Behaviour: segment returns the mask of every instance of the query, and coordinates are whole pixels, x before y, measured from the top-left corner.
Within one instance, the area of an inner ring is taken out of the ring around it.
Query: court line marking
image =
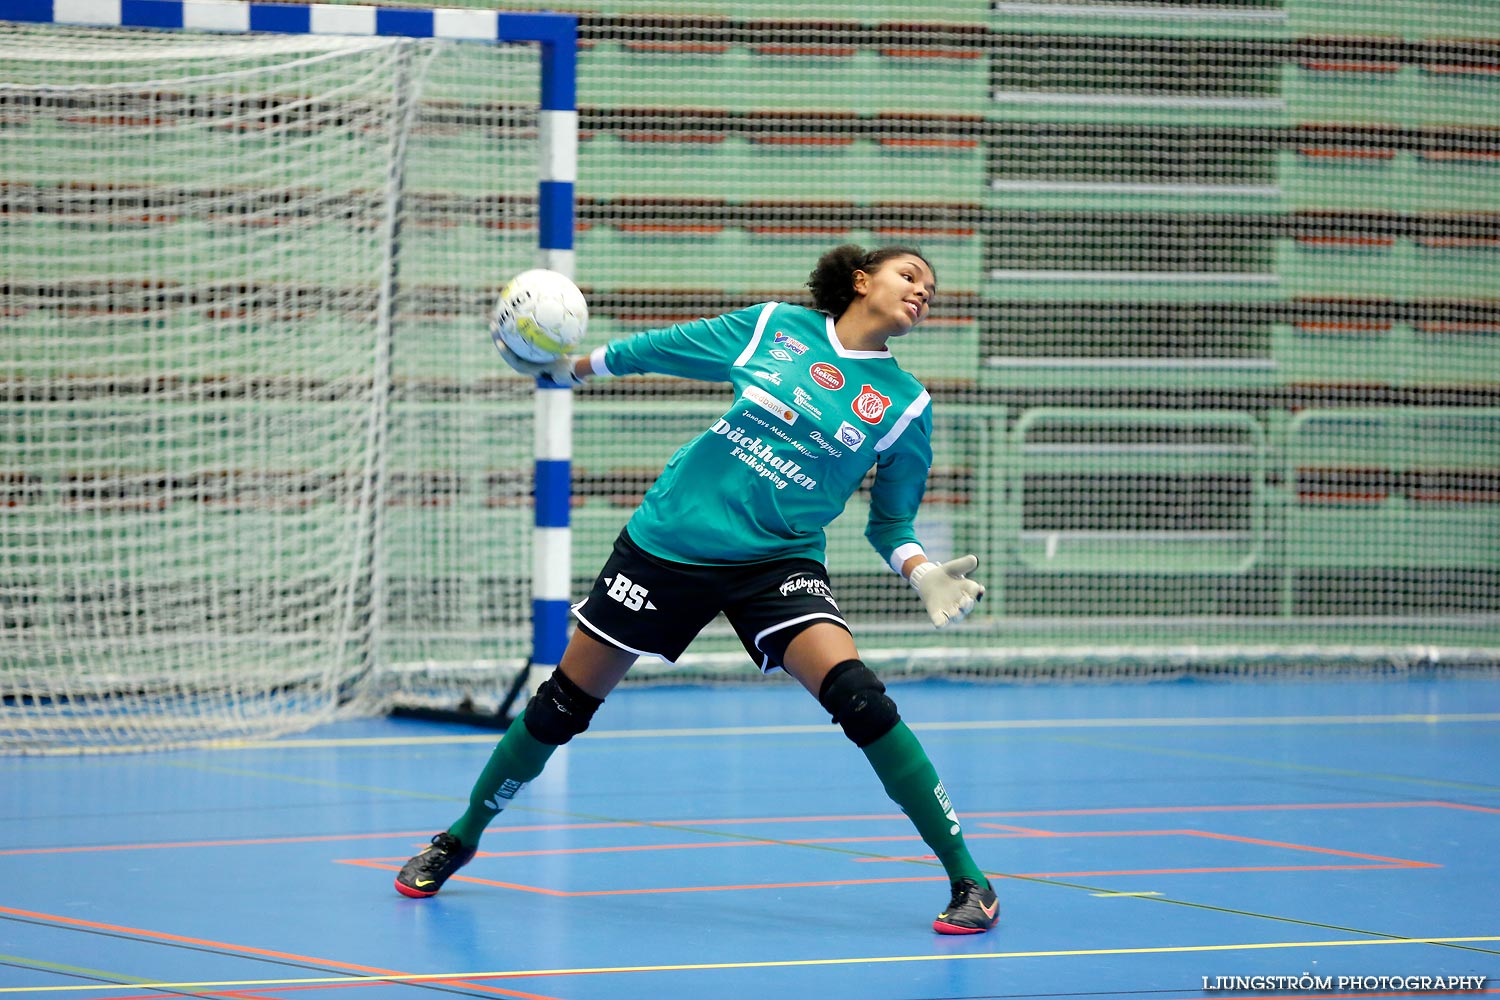
[[[1347,944],[1404,943],[1423,943],[1489,954],[1500,954],[1500,952],[1464,945],[1465,941],[1491,941],[1500,939],[1484,937],[1468,938],[1428,938],[1416,939],[1379,932],[1253,912],[1159,896],[1143,896],[1137,897],[1144,901],[1165,903],[1244,916],[1332,931],[1373,936],[1373,940],[1359,940],[1343,942]],[[1470,809],[1490,813],[1500,811],[1486,807],[1469,807],[1459,804],[1440,801],[1427,802],[1320,804],[1290,804],[1283,806],[1272,804],[1249,804],[1226,806],[1186,807],[1120,807],[1079,810],[1052,810],[987,813],[996,816],[1025,815],[1055,815],[1117,813],[1121,814],[1158,812],[1166,810],[1188,811],[1201,810],[1215,811],[1230,810],[1237,811],[1285,808],[1298,809],[1311,807],[1338,808],[1346,806],[1353,808],[1367,808],[1383,806],[1398,807],[1409,807],[1415,805],[1429,805],[1448,808]],[[1037,884],[1061,888],[1099,892],[1099,887],[1067,882],[1062,880],[995,872],[996,877],[1008,877]],[[1099,954],[1119,954],[1193,950],[1205,950],[1202,948],[1161,948],[1155,949],[1110,949],[1092,952]],[[633,821],[625,822],[615,820],[604,824],[611,826],[632,826],[668,828],[665,824]],[[341,981],[358,983],[363,982],[393,982],[390,973],[382,976],[347,978]],[[145,931],[145,936],[171,940],[173,936],[156,932]],[[81,987],[48,987],[48,991],[67,989],[77,990],[101,988],[96,986]],[[745,823],[745,818],[706,822],[735,823]],[[995,957],[1016,957],[1026,953],[997,953]],[[72,921],[68,918],[56,918],[85,926],[84,921]],[[742,965],[725,965],[720,968],[755,967]],[[1091,952],[1061,952],[1057,954],[1088,954]],[[383,835],[363,835],[358,839],[367,839]],[[1241,946],[1214,946],[1221,950]],[[818,960],[810,964],[831,964],[827,961]],[[1287,947],[1307,946],[1288,942]],[[119,928],[122,933],[130,933],[130,928]],[[770,963],[771,966],[799,963]],[[774,821],[775,818],[766,818],[761,821]],[[579,970],[581,974],[595,970]],[[0,992],[17,992],[14,990],[0,990]],[[856,962],[868,960],[857,959],[848,961]],[[884,959],[875,959],[867,961],[884,961]],[[0,907],[0,913],[5,912],[5,908]],[[518,973],[505,974],[513,977]],[[809,817],[798,817],[805,821]],[[133,988],[144,988],[138,984]],[[120,989],[131,988],[121,985]],[[442,978],[452,978],[446,974]],[[890,818],[884,816],[871,818]],[[338,965],[331,962],[323,964]],[[1329,942],[1336,945],[1341,942]],[[493,978],[482,974],[484,978]]]
[[[789,960],[545,969],[459,973],[453,972],[375,976],[354,976],[186,982],[161,982],[122,984],[118,986],[83,985],[0,987],[0,994],[41,993],[152,989],[165,990],[251,989],[265,987],[370,983],[471,982],[488,980],[639,973],[686,972],[892,964],[932,962],[1205,953],[1291,949],[1491,943],[1500,942],[1500,936],[1467,936],[1457,937],[1358,939],[1232,943],[1204,945],[1052,950],[962,954],[883,956]]]
[[[1386,715],[1355,715],[1160,717],[1128,717],[990,720],[909,723],[911,729],[920,732],[997,731],[1058,729],[1292,726],[1489,723],[1500,722],[1500,713],[1402,713]],[[499,735],[493,733],[414,737],[353,737],[345,738],[224,741],[200,749],[220,751],[457,745],[498,742]],[[629,730],[592,730],[580,735],[579,740],[798,735],[826,735],[843,737],[838,728],[823,724],[716,727],[668,728]]]
[[[265,959],[365,972],[373,975],[344,978],[332,981],[377,983],[409,980],[411,975],[333,959],[327,959],[146,929],[0,906],[0,917],[9,917],[64,929],[115,934],[142,942],[159,942],[205,948],[223,955],[235,955],[252,959]],[[87,990],[145,990],[162,989],[161,985],[144,979],[134,979],[125,983],[54,986],[0,987],[0,993],[45,992],[73,992]],[[488,993],[525,1000],[558,1000],[554,998],[480,984],[472,988]],[[434,981],[470,985],[451,976],[419,976],[415,981]],[[300,980],[286,980],[291,984]]]
[[[1032,818],[1197,813],[1435,808],[1500,815],[1500,808],[1437,800],[1405,800],[1334,803],[1268,803],[1076,808],[1068,809],[981,811],[963,812],[963,819],[973,821],[1008,818]],[[521,833],[600,829],[658,829],[695,831],[695,827],[841,822],[907,821],[905,815],[897,813],[850,814],[655,820],[615,820],[497,826],[486,834],[491,837]],[[85,853],[144,850],[254,846],[408,838],[424,843],[431,837],[431,829],[426,830],[206,840],[173,842],[149,842],[107,845],[61,846],[0,849],[0,857],[19,855]],[[513,806],[514,811],[540,811],[531,807]],[[755,842],[777,844],[787,841],[771,839]],[[1062,836],[1047,831],[1047,836]]]
[[[1500,786],[1495,785],[1400,774],[1288,762],[1235,754],[1226,754],[1174,747],[1153,746],[1139,743],[1130,743],[1078,736],[1057,737],[1058,742],[1107,750],[1126,751],[1140,754],[1252,766],[1306,774],[1317,774],[1475,792],[1490,793],[1500,791]]]
[[[120,984],[138,986],[151,980],[146,978],[129,976],[111,971],[72,965],[11,954],[0,954],[0,963],[7,964],[28,971],[37,971],[50,972],[84,978],[102,978],[110,985]]]
[[[1259,838],[1190,829],[1001,833],[969,833],[969,839],[1105,838],[1116,837],[1193,837],[1347,858],[1364,864],[1272,865],[1008,873],[998,877],[1021,879],[1049,879],[1146,875],[1320,871],[1349,871],[1441,868],[1440,864]],[[453,880],[557,897],[621,896],[865,885],[943,880],[947,876],[901,877],[700,886],[658,886],[643,888],[568,890],[486,878],[472,873],[453,876]],[[817,838],[777,840],[728,840],[684,843],[640,844],[505,851],[480,851],[475,856],[482,859],[650,852],[707,849],[796,846],[920,840],[914,833],[895,836]],[[398,872],[405,857],[336,859],[335,863],[378,870]],[[872,856],[853,859],[867,862],[924,861],[932,856],[900,859]]]
[[[1363,929],[1281,915],[1270,914],[1164,896],[1139,898],[1144,902],[1168,904],[1186,908],[1269,921],[1282,924],[1353,934],[1364,934],[1391,940],[1402,940],[1404,935]],[[1041,877],[987,870],[985,874],[996,877],[1004,877],[1054,888],[1091,892],[1098,891],[1102,887],[1064,880],[1059,877]],[[689,821],[675,825],[659,822],[648,823],[651,827],[692,833],[705,833],[723,836],[734,836],[693,826]],[[838,853],[849,856],[878,856],[825,845],[808,845],[811,849]],[[1485,949],[1472,948],[1461,945],[1445,945],[1453,948],[1499,954]],[[593,816],[587,818],[602,820],[612,817]],[[575,818],[584,818],[585,814],[573,814]],[[915,864],[930,864],[918,860]],[[775,842],[775,838],[761,838]],[[938,862],[934,861],[930,865],[936,867]]]
[[[692,886],[662,886],[642,888],[590,890],[564,890],[466,875],[453,875],[450,881],[501,888],[559,898],[647,895],[710,892],[716,893],[769,889],[819,888],[923,882],[947,882],[946,875],[939,873],[931,876],[924,876],[791,882]],[[1409,867],[1433,867],[1437,866],[1367,864],[1360,865],[1245,866],[1225,867],[1074,871],[992,874],[995,878],[1042,882],[1065,878],[1139,876],[1144,875],[1229,874],[1345,871],[1400,870]],[[347,860],[338,863],[375,870],[399,872],[401,866],[365,860]]]

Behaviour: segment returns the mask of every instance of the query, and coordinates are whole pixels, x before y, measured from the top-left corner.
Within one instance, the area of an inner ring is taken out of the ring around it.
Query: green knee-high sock
[[[472,789],[468,809],[447,831],[468,847],[476,847],[486,827],[526,784],[540,775],[556,746],[538,741],[525,726],[524,713],[511,724],[495,749]]]
[[[933,850],[951,880],[969,876],[982,886],[987,884],[987,879],[970,854],[965,844],[956,813],[936,772],[920,742],[903,721],[898,723],[892,730],[863,749],[889,796],[912,821],[924,842]]]

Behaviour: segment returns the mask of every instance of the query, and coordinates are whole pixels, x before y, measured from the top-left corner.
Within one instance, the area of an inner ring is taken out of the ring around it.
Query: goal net
[[[152,746],[269,735],[383,707],[390,700],[384,666],[405,661],[524,658],[530,643],[525,573],[508,573],[529,560],[528,484],[502,470],[530,459],[529,383],[500,376],[482,326],[498,278],[536,262],[538,59],[533,47],[301,35],[233,35],[9,24],[0,29],[0,412],[0,697],[0,738],[8,748]]]
[[[892,352],[933,394],[934,460],[917,532],[935,558],[977,553],[987,597],[967,621],[940,631],[863,539],[868,487],[828,531],[828,569],[862,652],[885,676],[1148,677],[1500,663],[1500,141],[1500,23],[1493,3],[1282,0],[1143,2],[579,0],[575,278],[591,300],[588,345],[773,299],[800,302],[817,255],[839,243],[919,245],[939,276],[933,317]],[[0,736],[13,745],[145,745],[268,734],[393,703],[494,709],[533,653],[533,387],[498,364],[482,330],[499,278],[535,264],[539,235],[537,54],[534,48],[380,40],[13,27],[0,36],[0,491]],[[598,381],[573,395],[571,553],[559,589],[582,597],[620,529],[670,455],[729,406],[727,386],[649,377]],[[643,659],[631,681],[758,678],[722,618],[672,668]],[[320,5],[319,17],[401,19],[408,8]],[[212,3],[214,11],[283,11],[296,5]]]

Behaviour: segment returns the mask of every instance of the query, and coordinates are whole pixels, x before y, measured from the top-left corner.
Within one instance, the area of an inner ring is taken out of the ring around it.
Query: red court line
[[[508,858],[681,850],[716,849],[740,847],[771,847],[855,843],[879,843],[916,841],[920,839],[916,833],[893,835],[782,839],[770,839],[600,846],[501,851],[477,851],[475,858]],[[968,833],[968,839],[993,839],[1026,838],[1045,836],[1072,836],[1076,834],[1055,834],[1042,831],[1028,831],[1017,833]],[[376,858],[334,859],[334,863],[362,865],[385,862],[405,862],[406,856]]]
[[[1330,803],[1243,804],[1223,805],[1123,807],[979,813],[964,812],[964,818],[1008,818],[1104,815],[1126,815],[1171,813],[1216,812],[1318,811],[1323,810],[1410,808],[1445,808],[1500,813],[1500,809],[1460,804],[1439,800],[1419,800],[1413,801]]]
[[[0,850],[0,856],[19,855],[84,853],[139,850],[257,846],[402,838],[414,838],[424,843],[432,836],[433,830],[361,834],[343,834],[224,839],[176,842],[150,842],[112,845],[49,847],[6,849]],[[649,824],[622,821],[612,822],[561,824],[546,824],[503,828],[511,832],[522,832],[597,829],[635,829]]]
[[[278,985],[259,988],[261,992],[274,994],[304,992],[318,990],[340,990],[393,985],[390,981],[373,979],[367,981],[297,985]],[[227,1000],[244,1000],[249,996],[242,991],[236,992],[196,991],[188,995],[196,997],[221,997]],[[162,992],[146,994],[119,996],[110,994],[106,1000],[161,1000]],[[436,981],[441,985],[453,985],[474,986],[473,981]],[[524,998],[538,995],[514,992],[510,995]]]
[[[1040,872],[1019,873],[1014,877],[1035,878],[1070,878],[1157,875],[1278,873],[1333,871],[1396,870],[1407,866],[1376,864],[1360,865],[1287,865],[1241,866],[1117,870]]]
[[[514,890],[559,898],[685,893],[742,890],[808,888],[922,882],[947,882],[947,875],[939,873],[935,875],[891,878],[856,879],[753,884],[663,887],[595,890],[563,890],[459,874],[451,877],[448,882],[462,882]],[[364,860],[348,860],[341,863],[362,867],[399,872],[399,866]]]
[[[449,880],[512,890],[558,898],[740,891],[767,889],[816,888],[946,881],[946,875],[772,883],[698,886],[673,886],[604,890],[564,890],[466,875],[455,875]],[[991,873],[1000,878],[1067,878],[1162,875],[1384,870],[1400,869],[1413,866],[1371,863],[1356,865],[1282,865],[1106,870],[1048,871],[1011,873],[1007,875]],[[400,871],[398,866],[370,861],[345,861],[351,865],[389,871]]]
[[[1338,994],[1296,994],[1302,1000],[1363,1000],[1369,998],[1411,997],[1415,995],[1425,996],[1476,996],[1500,993],[1498,989],[1480,989],[1476,990],[1440,990],[1424,991],[1419,994],[1414,994],[1409,991],[1393,993],[1381,993],[1369,992]],[[1235,993],[1235,1000],[1287,1000],[1287,994],[1252,996],[1242,996]]]
[[[1354,864],[1217,866],[1146,869],[1011,873],[1016,878],[1069,878],[1144,875],[1382,870],[1442,867],[1437,864],[1300,844],[1183,828],[1184,829],[1000,833],[996,834],[970,833],[970,838],[1042,838],[1195,837],[1339,857],[1367,863]],[[670,851],[703,848],[758,847],[837,843],[908,841],[919,839],[913,834],[899,836],[816,838],[779,841],[735,841],[677,844],[645,844],[477,853],[476,858],[500,858]],[[912,877],[718,886],[674,886],[632,889],[568,891],[470,876],[453,876],[458,880],[556,897],[623,895],[879,884],[937,880],[932,877]],[[364,859],[339,859],[336,863],[399,872],[402,859],[368,858]],[[885,861],[893,859],[856,857],[855,861]]]
[[[301,992],[316,990],[350,989],[393,984],[383,980],[371,980],[370,981],[339,983],[325,983],[305,985],[280,985],[260,988],[263,993],[275,994]],[[228,1000],[256,1000],[243,991],[237,992],[196,991],[189,995],[197,997],[219,997]],[[110,994],[107,1000],[161,1000],[162,993],[156,993],[121,996]],[[460,985],[473,986],[471,982],[457,983],[445,981],[441,985]],[[515,996],[525,997],[531,995],[516,993]]]
[[[256,947],[174,934],[170,933],[0,906],[0,914],[44,922],[63,927],[73,927],[121,934],[144,941],[159,941],[204,947],[246,956],[286,960],[334,969],[380,976],[403,976],[407,973]],[[526,1000],[558,1000],[556,998],[504,989],[459,979],[441,981],[503,996],[522,998]]]
[[[42,854],[88,853],[133,850],[175,849],[199,847],[256,846],[303,843],[336,842],[350,840],[363,840],[399,837],[419,837],[425,839],[431,836],[431,831],[398,833],[322,835],[233,839],[175,842],[149,842],[132,844],[5,849],[0,851],[0,856]]]
[[[1037,810],[963,811],[962,817],[969,820],[984,819],[1191,813],[1305,811],[1360,809],[1439,808],[1500,813],[1500,808],[1477,806],[1437,800],[1389,801],[1334,803],[1276,803],[1118,807]],[[649,821],[626,825],[655,826],[685,825],[690,826],[709,826],[743,824],[907,820],[901,813],[847,815],[692,819]]]
[[[969,839],[1034,838],[1065,839],[1182,836],[1219,840],[1377,862],[1384,866],[1419,868],[1438,868],[1439,864],[1353,852],[1338,849],[1185,828],[1155,830],[1049,831],[1008,832],[992,834],[970,832]],[[475,858],[511,858],[754,847],[802,846],[824,844],[894,842],[919,840],[916,834],[871,837],[861,836],[773,840],[725,841],[558,848],[494,852],[478,851]],[[385,867],[387,862],[405,862],[405,858],[335,859],[335,863],[372,867]],[[854,860],[886,860],[858,858]]]
[[[1426,868],[1440,868],[1439,864],[1367,854],[1336,849],[1289,843],[1243,836],[1196,830],[1187,830],[1182,832],[1211,839],[1218,839],[1258,845],[1328,854],[1364,860],[1374,861],[1401,867]]]
[[[1396,867],[1433,868],[1442,867],[1438,864],[1352,852],[1338,849],[1264,839],[1184,828],[1184,829],[1102,831],[1073,831],[1052,833],[1051,837],[1062,838],[1128,837],[1153,836],[1192,836],[1300,851],[1319,853],[1379,862]]]
[[[1305,811],[1359,809],[1434,808],[1500,814],[1499,808],[1432,800],[1422,801],[1161,806],[1009,811],[963,812],[966,820],[1010,818],[1238,812]],[[207,840],[176,842],[153,842],[107,845],[21,848],[0,850],[0,856],[269,845],[405,838],[414,838],[424,843],[433,833],[432,829],[417,831]],[[724,818],[538,824],[497,827],[488,835],[569,830],[656,828],[682,826],[764,825],[797,823],[907,821],[902,813]]]
[[[1445,807],[1463,811],[1471,811],[1500,814],[1500,808],[1479,806],[1478,805],[1455,803],[1442,803]]]

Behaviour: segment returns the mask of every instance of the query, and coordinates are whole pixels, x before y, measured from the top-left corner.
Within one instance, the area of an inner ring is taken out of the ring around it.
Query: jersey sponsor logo
[[[823,598],[837,610],[837,605],[833,597],[830,585],[820,578],[799,573],[789,577],[783,582],[779,589],[782,596],[789,596],[795,594],[805,594]]]
[[[758,477],[766,479],[778,490],[784,489],[789,485],[797,485],[808,491],[816,490],[819,480],[802,472],[803,466],[793,458],[778,455],[772,445],[766,442],[758,435],[752,437],[739,427],[732,425],[723,418],[719,418],[710,429],[714,434],[725,437],[732,446],[731,456],[743,463]]]
[[[811,440],[832,457],[842,457],[844,452],[826,439],[819,431],[815,430],[809,435]]]
[[[794,424],[799,415],[790,407],[772,394],[754,385],[746,389],[744,394],[745,398],[788,424]]]
[[[635,583],[623,574],[618,574],[612,578],[607,578],[605,582],[609,584],[607,596],[619,603],[629,610],[636,611],[644,609],[649,610],[656,610],[656,606],[648,600],[649,590],[640,584]]]
[[[814,448],[788,433],[781,425],[762,419],[754,412],[747,408],[738,411],[738,415],[758,425],[795,449],[803,455],[816,459],[823,456]]]
[[[863,384],[860,393],[853,401],[851,405],[853,411],[858,418],[867,423],[875,424],[880,422],[891,403],[891,399],[880,394],[870,384]]]
[[[801,342],[787,335],[780,331],[775,331],[773,339],[775,346],[784,348],[798,355],[804,354],[807,350],[807,346]]]
[[[812,403],[812,395],[800,386],[793,387],[793,404],[816,418],[821,419],[823,415],[821,409]]]
[[[847,422],[843,422],[837,432],[838,441],[856,452],[862,445],[866,438],[865,433]]]
[[[838,390],[844,386],[845,380],[843,373],[834,365],[824,362],[817,362],[812,365],[809,370],[812,377],[819,385],[831,390]]]
[[[770,353],[774,359],[784,362],[789,362],[793,360],[792,355],[785,350],[777,349],[773,349]]]
[[[781,374],[777,372],[767,371],[758,371],[753,373],[755,377],[777,385],[781,385],[782,379]]]

